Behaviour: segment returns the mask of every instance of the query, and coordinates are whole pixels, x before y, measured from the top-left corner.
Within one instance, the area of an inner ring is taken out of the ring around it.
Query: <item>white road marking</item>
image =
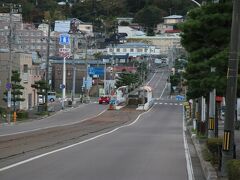
[[[146,85],[150,85],[149,84],[156,75],[156,73],[154,73],[154,74],[150,80],[148,81]]]
[[[91,141],[99,138],[106,135],[111,134],[122,128],[131,126],[136,123],[137,123],[141,116],[149,112],[154,107],[151,107],[148,111],[144,112],[139,115],[138,116],[132,123],[121,126],[110,131],[105,133],[103,133],[94,137],[87,139],[71,145],[58,149],[52,151],[39,155],[33,157],[16,163],[10,165],[2,168],[0,168],[0,172],[5,171],[12,168],[25,164],[32,161],[49,155],[52,154],[68,149],[74,147]]]
[[[189,149],[187,142],[186,136],[185,134],[186,130],[185,121],[184,116],[185,118],[184,111],[184,107],[182,108],[183,114],[183,137],[184,145],[185,155],[187,166],[188,180],[195,180],[193,172],[192,162],[191,159]]]
[[[173,103],[169,103],[169,105],[173,105]]]
[[[164,103],[166,105],[169,103]]]
[[[159,98],[161,99],[165,90],[167,86],[167,83],[166,83],[164,88]]]

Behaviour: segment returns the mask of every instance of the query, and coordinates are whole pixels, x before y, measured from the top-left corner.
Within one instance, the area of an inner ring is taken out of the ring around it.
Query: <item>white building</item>
[[[128,17],[118,17],[117,20],[119,25],[121,22],[126,22],[130,24],[132,23],[133,19],[134,18]]]
[[[139,36],[143,36],[146,34],[142,31],[138,30],[132,28],[128,26],[118,26],[118,33],[126,33],[127,35],[127,37]]]
[[[160,49],[161,50],[161,54],[168,54],[169,50],[174,48],[175,49],[183,49],[182,45],[181,44],[181,38],[179,34],[161,34],[163,35],[151,36],[136,36],[128,38],[127,36],[127,41],[130,42],[145,42],[152,45],[156,47],[156,49]]]
[[[68,20],[59,20],[55,21],[55,27],[54,31],[64,33],[69,33],[71,29],[71,22],[74,21],[74,25],[76,26],[77,30],[80,30],[78,31],[83,32],[91,36],[93,36],[93,28],[92,24],[88,23],[85,23],[75,18],[74,19]]]
[[[136,57],[150,55],[160,55],[160,49],[155,47],[156,46],[146,44],[144,43],[127,43],[125,44],[119,44],[115,46],[111,46],[107,47],[107,54],[110,55],[119,55],[119,56],[123,55],[127,55],[127,54],[131,57]]]
[[[163,18],[164,20],[164,24],[172,25],[177,24],[183,22],[184,18],[183,20],[183,16],[179,15],[170,15],[172,16],[168,16]]]
[[[155,31],[156,33],[160,33],[162,34],[168,31],[173,32],[174,32],[174,26],[179,23],[183,22],[184,20],[183,16],[179,15],[170,15],[172,16],[167,16],[163,18],[164,20],[164,22],[157,25],[157,27]]]

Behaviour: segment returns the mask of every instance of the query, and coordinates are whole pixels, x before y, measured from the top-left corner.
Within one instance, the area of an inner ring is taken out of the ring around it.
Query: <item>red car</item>
[[[104,103],[109,104],[110,100],[110,97],[108,96],[101,96],[98,101],[99,101],[99,105],[100,104]]]

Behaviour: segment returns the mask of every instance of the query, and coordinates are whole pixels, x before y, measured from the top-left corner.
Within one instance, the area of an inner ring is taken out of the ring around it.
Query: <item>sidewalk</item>
[[[29,110],[27,110],[28,114],[28,118],[24,119],[18,119],[17,117],[17,121],[16,123],[26,122],[29,121],[40,120],[53,115],[62,111],[62,104],[60,101],[56,101],[52,103],[49,103],[48,106],[48,113],[46,112],[41,114],[39,110],[38,112],[38,108],[37,106]],[[67,100],[64,104],[64,109],[65,111],[70,109],[73,108],[79,107],[82,104],[86,104],[84,103],[79,102],[81,101],[76,101],[76,103],[69,105]],[[0,126],[9,125],[13,124],[13,120],[9,123],[6,118],[1,118],[0,121]],[[95,98],[91,98],[90,102],[95,102],[98,100]]]
[[[206,179],[207,180],[227,180],[227,178],[220,177],[219,175],[220,173],[218,169],[213,167],[210,162],[208,162],[204,160],[202,151],[205,147],[205,141],[200,141],[196,136],[196,134],[192,133],[192,125],[188,125],[187,127],[188,131],[189,132],[193,143],[200,161],[201,166]],[[236,153],[236,159],[240,159],[240,130],[236,130],[234,131],[235,135]],[[223,137],[224,125],[224,121],[220,120],[219,121],[219,137]]]

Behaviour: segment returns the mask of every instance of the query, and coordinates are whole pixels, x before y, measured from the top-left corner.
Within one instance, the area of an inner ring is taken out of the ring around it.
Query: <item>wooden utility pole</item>
[[[227,82],[226,104],[226,113],[224,125],[224,135],[222,151],[222,157],[221,172],[223,176],[227,176],[227,169],[226,165],[229,160],[233,159],[234,153],[234,122],[235,118],[236,100],[237,87],[238,65],[239,58],[240,38],[240,0],[234,0],[233,3],[232,25],[231,30],[231,36],[230,49],[228,65]]]

